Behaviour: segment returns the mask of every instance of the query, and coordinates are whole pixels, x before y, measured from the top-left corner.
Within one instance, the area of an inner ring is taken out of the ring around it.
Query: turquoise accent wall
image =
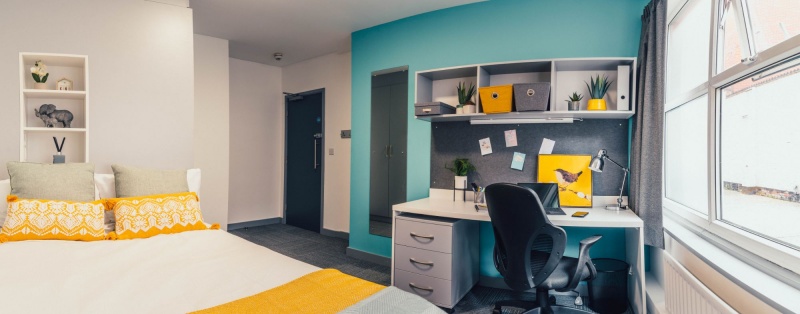
[[[415,81],[414,72],[423,70],[480,63],[535,59],[583,57],[636,57],[638,50],[642,11],[648,0],[492,0],[418,15],[352,33],[352,127],[350,248],[389,257],[391,253],[391,239],[369,234],[368,225],[369,184],[370,78],[373,71],[409,65],[408,156],[408,201],[428,197],[430,182],[430,123],[415,120],[413,110]],[[624,233],[608,230],[568,228],[570,243],[583,235],[611,233],[602,241],[615,244],[592,250],[594,256],[623,258],[616,243],[624,243]],[[482,242],[492,241],[491,227],[484,223],[481,228],[482,258],[492,251]],[[493,265],[482,262],[482,275],[492,275]]]

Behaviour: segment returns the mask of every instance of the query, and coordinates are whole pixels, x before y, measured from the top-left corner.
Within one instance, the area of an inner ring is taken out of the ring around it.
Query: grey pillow
[[[9,173],[11,189],[11,194],[22,198],[90,202],[95,200],[94,165],[85,163],[46,164],[19,162],[7,162],[7,168]]]
[[[115,178],[115,182],[116,196],[121,198],[161,194],[168,194],[185,192],[189,192],[186,170],[161,170],[147,169],[118,165],[111,165]]]

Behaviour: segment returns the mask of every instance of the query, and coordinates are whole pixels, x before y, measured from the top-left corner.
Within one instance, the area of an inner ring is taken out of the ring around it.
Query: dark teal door
[[[320,232],[321,227],[322,205],[323,141],[322,137],[323,123],[323,90],[297,96],[286,96],[287,124],[286,147],[287,151],[286,170],[286,211],[285,216],[286,224],[316,232]]]

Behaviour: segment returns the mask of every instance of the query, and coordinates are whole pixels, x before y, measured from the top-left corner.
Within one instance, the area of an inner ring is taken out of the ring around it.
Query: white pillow
[[[2,196],[2,199],[0,199],[0,226],[3,225],[7,215],[8,206],[7,201],[7,197],[11,192],[10,180],[8,179],[0,181],[0,196]]]

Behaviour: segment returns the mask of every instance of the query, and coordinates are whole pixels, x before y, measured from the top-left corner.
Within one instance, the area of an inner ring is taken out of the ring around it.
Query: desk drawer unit
[[[477,221],[461,220],[409,214],[396,215],[393,249],[393,285],[401,289],[421,296],[433,303],[450,309],[478,282],[478,243],[479,230]]]

